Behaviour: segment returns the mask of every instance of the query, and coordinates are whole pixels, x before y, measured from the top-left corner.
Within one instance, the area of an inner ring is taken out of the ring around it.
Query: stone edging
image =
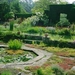
[[[45,61],[49,58],[50,58],[51,55],[52,55],[52,53],[48,53],[48,52],[47,53],[44,51],[39,49],[31,48],[25,46],[22,46],[22,49],[26,49],[26,50],[31,51],[35,53],[39,56],[36,57],[26,62],[18,62],[18,63],[16,62],[16,63],[7,63],[7,64],[0,64],[0,66],[3,66],[4,67],[4,65],[5,65],[5,67],[9,67],[9,66],[14,67],[15,66],[15,67],[17,66],[17,67],[21,67],[22,66],[38,65],[39,64],[39,65],[42,65],[44,63],[44,59]],[[7,45],[0,45],[0,47],[6,48],[5,47],[9,47]],[[40,62],[42,62],[41,64]],[[39,62],[39,61],[41,61]],[[45,53],[44,53],[45,52]],[[40,63],[40,64],[39,63]]]

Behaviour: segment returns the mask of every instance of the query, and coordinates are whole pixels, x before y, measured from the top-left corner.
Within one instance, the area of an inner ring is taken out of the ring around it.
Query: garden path
[[[8,67],[15,68],[21,69],[25,71],[25,70],[24,67],[27,66],[40,66],[44,64],[52,55],[53,54],[46,51],[39,49],[32,48],[24,46],[22,46],[22,49],[27,49],[25,50],[33,51],[37,54],[39,55],[35,58],[26,62],[22,62],[16,63],[18,62],[14,63],[2,64],[0,64],[0,69],[2,67],[3,68],[7,67],[10,68]],[[30,72],[28,71],[26,71],[26,72]],[[31,73],[28,74],[29,75],[30,74],[31,75]],[[3,46],[3,45],[2,44],[2,46]],[[22,73],[22,75],[23,75],[23,74]],[[26,74],[26,75],[27,75],[27,74]]]

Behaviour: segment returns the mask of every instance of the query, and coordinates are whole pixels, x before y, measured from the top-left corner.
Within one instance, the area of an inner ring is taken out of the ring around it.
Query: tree
[[[5,3],[0,4],[0,16],[1,20],[5,20],[5,15],[10,12],[10,9],[8,4],[4,2]]]
[[[68,2],[61,0],[40,0],[34,3],[34,8],[33,6],[32,12],[45,12],[43,11],[49,9],[49,5],[54,4],[64,4]]]
[[[28,13],[26,12],[31,13],[31,10],[33,6],[33,0],[0,0],[0,3],[2,3],[6,2],[9,6],[12,12],[17,13]]]
[[[14,1],[12,4],[11,9],[14,13],[21,13],[21,9],[20,5],[18,1]]]

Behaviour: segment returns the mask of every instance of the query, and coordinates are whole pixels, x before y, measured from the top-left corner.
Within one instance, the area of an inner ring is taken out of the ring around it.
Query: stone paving
[[[24,67],[27,66],[38,66],[39,65],[40,66],[44,64],[52,55],[52,53],[47,53],[49,52],[39,49],[31,48],[24,46],[22,46],[22,49],[24,49],[35,52],[38,56],[26,62],[20,62],[16,63],[18,62],[14,63],[10,63],[4,64],[0,64],[0,68],[5,68],[6,67],[10,68],[8,67],[15,68],[21,69],[25,71]],[[0,47],[6,47],[8,46],[2,45]],[[27,75],[31,75],[31,73],[27,73],[29,74],[25,74]],[[23,73],[22,75],[24,75]],[[26,72],[27,72],[27,71],[26,70]]]
[[[0,68],[4,68],[6,67],[10,68],[8,67],[14,68],[21,69],[27,73],[27,74],[22,73],[21,75],[31,75],[33,74],[29,71],[27,71],[23,68],[26,66],[38,66],[39,65],[40,66],[44,64],[52,55],[52,53],[50,53],[44,50],[32,48],[24,46],[22,46],[22,49],[24,49],[35,52],[38,56],[26,62],[20,62],[16,63],[18,62],[14,63],[2,64],[0,64]],[[2,45],[0,47],[6,47],[8,46]],[[75,66],[73,66],[72,69],[75,70]]]

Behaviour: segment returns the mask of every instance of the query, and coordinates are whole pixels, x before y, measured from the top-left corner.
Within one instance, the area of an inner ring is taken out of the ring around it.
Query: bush
[[[70,23],[66,17],[67,17],[66,14],[60,14],[60,20],[57,24],[57,26],[61,27],[65,27],[70,26]]]
[[[39,33],[41,36],[44,32],[45,33],[49,31],[45,28],[43,27],[32,27],[30,28],[29,28],[25,31],[28,33]]]
[[[31,27],[33,28],[30,28],[26,31],[29,33],[38,33],[38,29]]]
[[[44,68],[46,69],[41,68],[37,70],[37,75],[54,75],[54,74],[51,68],[49,67]]]
[[[4,18],[7,19],[14,18],[14,13],[12,12],[8,12],[10,13],[5,14]]]
[[[40,19],[36,16],[32,16],[26,19],[22,22],[22,25],[27,26],[35,26],[39,20]]]
[[[66,71],[65,75],[75,75],[75,70],[69,70],[67,71]]]
[[[53,70],[55,75],[64,75],[64,70],[60,67],[57,65],[53,65],[52,67],[52,71]]]
[[[17,37],[16,33],[14,33],[10,31],[5,31],[7,32],[2,32],[2,35],[0,35],[4,38],[0,40],[3,40],[5,42],[7,42],[11,39],[15,39]],[[0,36],[0,38],[1,38],[1,37]]]
[[[47,31],[52,34],[56,34],[56,29],[53,27],[46,27]]]
[[[66,28],[63,29],[58,32],[60,35],[69,35],[70,37],[71,33],[70,30]]]
[[[9,48],[15,50],[21,49],[22,43],[18,40],[14,39],[16,40],[10,40],[8,43]]]

